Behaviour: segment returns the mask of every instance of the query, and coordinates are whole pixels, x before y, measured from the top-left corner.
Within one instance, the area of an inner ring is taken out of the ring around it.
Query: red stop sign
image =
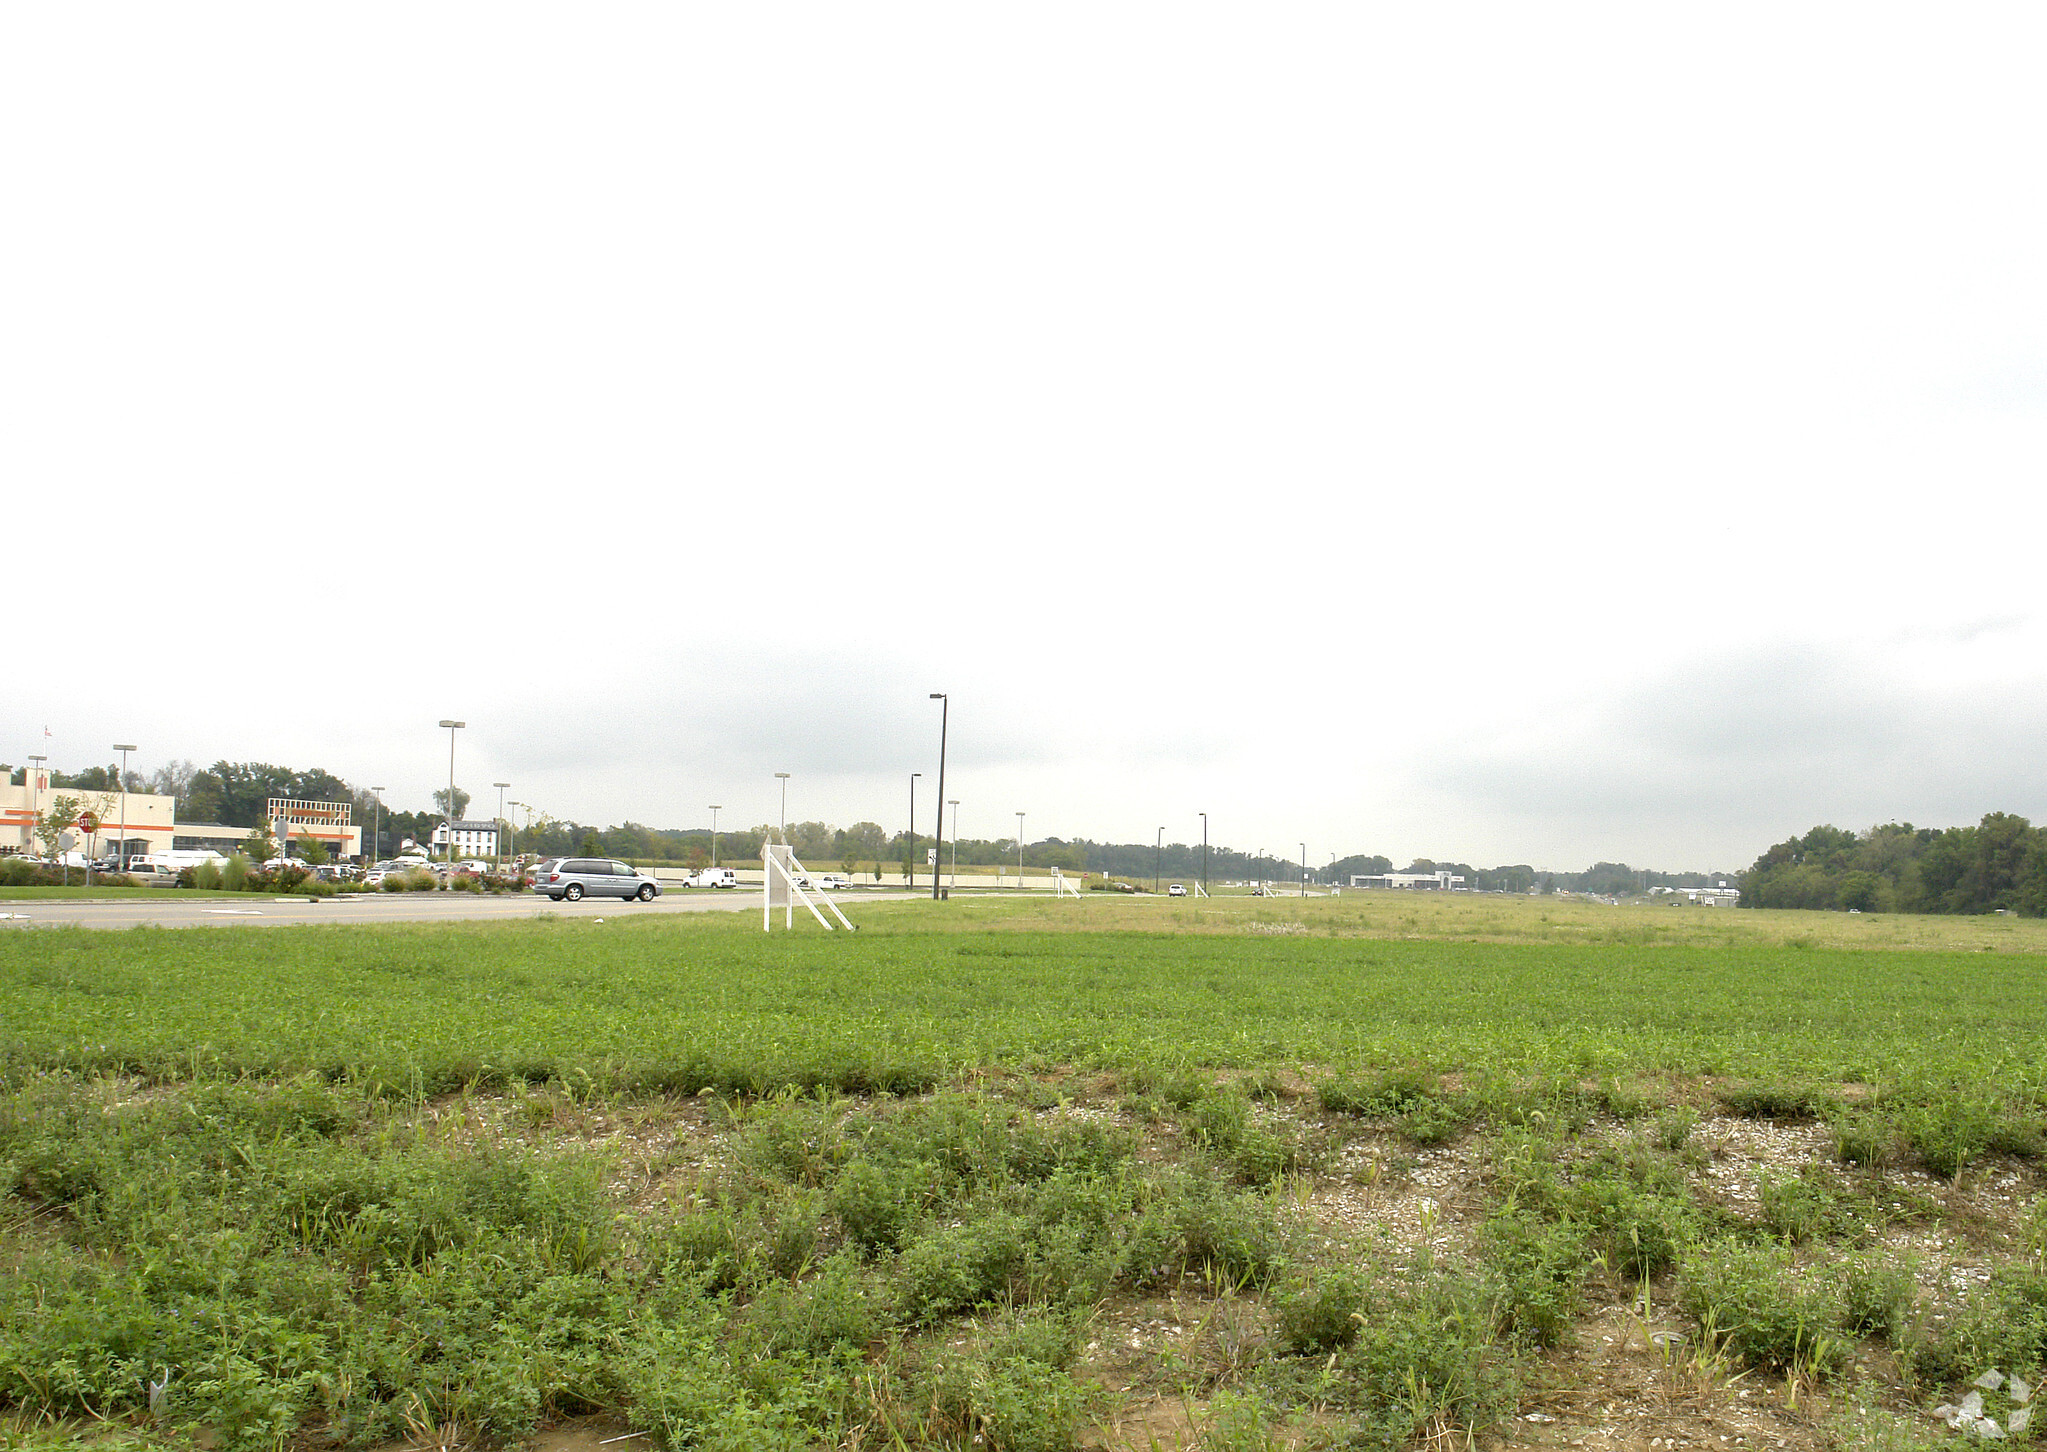
[[[97,831],[100,825],[100,821],[97,815],[90,811],[82,811],[77,821],[77,825],[80,830],[90,834]]]

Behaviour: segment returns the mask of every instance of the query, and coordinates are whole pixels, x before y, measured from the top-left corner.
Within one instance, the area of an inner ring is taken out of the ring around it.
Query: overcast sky
[[[0,32],[0,436],[11,627],[0,759],[85,767],[131,740],[145,772],[173,757],[317,765],[418,808],[448,773],[443,717],[461,717],[457,780],[577,821],[747,825],[778,817],[775,771],[789,771],[789,817],[904,826],[913,770],[922,831],[937,795],[940,690],[952,693],[948,784],[965,836],[1047,836],[1186,841],[1307,855],[1731,869],[1813,823],[1954,825],[2003,809],[2047,820],[2047,617],[2040,588],[2047,450],[2047,14],[2034,5],[709,4],[194,4],[17,5]]]

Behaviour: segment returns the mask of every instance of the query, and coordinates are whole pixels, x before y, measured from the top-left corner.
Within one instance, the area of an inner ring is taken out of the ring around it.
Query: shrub
[[[903,1252],[900,1269],[904,1307],[913,1320],[925,1323],[1002,1300],[1009,1288],[1011,1275],[1021,1264],[1025,1224],[1017,1217],[999,1210],[957,1225],[941,1228],[909,1245]]]
[[[1904,1120],[1904,1135],[1918,1162],[1930,1172],[1950,1180],[1990,1149],[2004,1127],[1997,1107],[1985,1102],[1951,1097],[1909,1111]]]
[[[1721,1087],[1716,1096],[1728,1111],[1740,1117],[1786,1121],[1800,1121],[1815,1118],[1825,1107],[1825,1101],[1808,1089],[1784,1084],[1752,1083]]]
[[[1318,1098],[1323,1108],[1332,1112],[1386,1118],[1402,1115],[1436,1094],[1437,1086],[1433,1077],[1414,1069],[1387,1070],[1370,1079],[1358,1080],[1339,1078],[1325,1081],[1317,1085]]]
[[[1895,1160],[1896,1127],[1885,1117],[1875,1113],[1852,1113],[1836,1118],[1830,1125],[1836,1158],[1843,1163],[1869,1168],[1884,1168]]]
[[[1995,1268],[1987,1285],[1977,1289],[1951,1314],[1940,1330],[1909,1350],[1914,1370],[1929,1381],[1954,1385],[1970,1381],[1987,1368],[2036,1373],[2047,1361],[2047,1276],[2036,1269]]]
[[[1463,1275],[1421,1269],[1380,1287],[1351,1347],[1334,1355],[1340,1377],[1335,1400],[1362,1414],[1366,1430],[1385,1448],[1407,1447],[1426,1440],[1464,1443],[1469,1436],[1497,1424],[1513,1407],[1517,1392],[1511,1356],[1494,1337],[1489,1293],[1483,1283]]]
[[[251,860],[239,851],[229,856],[226,863],[220,867],[220,886],[227,891],[241,891],[246,888],[252,869]]]
[[[1896,1345],[1906,1325],[1916,1293],[1910,1269],[1891,1260],[1856,1255],[1842,1268],[1841,1287],[1843,1328],[1855,1335],[1881,1336]]]
[[[1482,1241],[1486,1268],[1501,1326],[1522,1344],[1546,1348],[1560,1343],[1579,1308],[1588,1264],[1582,1227],[1569,1221],[1546,1222],[1526,1213],[1507,1211],[1496,1214],[1486,1224]]]
[[[1280,1347],[1289,1354],[1323,1354],[1350,1345],[1358,1336],[1371,1286],[1356,1270],[1342,1269],[1290,1281],[1279,1289],[1274,1299]]]
[[[1729,1239],[1703,1245],[1687,1255],[1680,1269],[1679,1305],[1742,1364],[1780,1370],[1795,1368],[1822,1375],[1838,1366],[1848,1349],[1839,1332],[1843,1318],[1841,1301],[1830,1283],[1803,1280],[1794,1272],[1788,1251],[1776,1246],[1748,1246]]]
[[[1065,1372],[1032,1360],[1014,1357],[997,1361],[968,1357],[950,1359],[932,1369],[923,1434],[933,1445],[986,1447],[991,1452],[1071,1452],[1078,1447],[1083,1418],[1088,1408],[1088,1394]]]

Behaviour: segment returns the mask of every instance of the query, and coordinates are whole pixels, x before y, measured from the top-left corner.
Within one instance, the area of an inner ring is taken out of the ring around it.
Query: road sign
[[[100,824],[100,820],[96,814],[90,811],[82,811],[77,820],[77,825],[80,830],[90,835],[98,831]]]
[[[60,852],[68,852],[76,846],[78,840],[71,832],[60,832],[57,839],[57,845]]]

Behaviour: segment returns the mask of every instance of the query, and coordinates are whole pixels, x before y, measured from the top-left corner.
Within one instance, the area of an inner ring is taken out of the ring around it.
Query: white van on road
[[[738,884],[735,871],[730,868],[703,868],[690,882],[691,886],[697,888],[736,888]]]

